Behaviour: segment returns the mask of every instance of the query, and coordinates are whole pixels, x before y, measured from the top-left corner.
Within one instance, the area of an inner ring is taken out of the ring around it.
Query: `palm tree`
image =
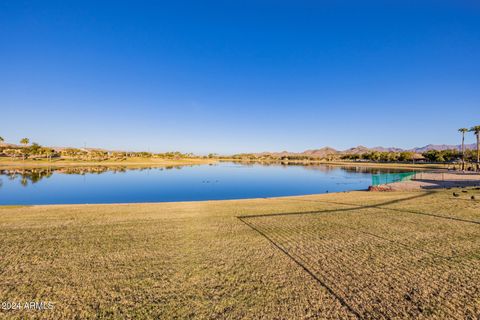
[[[22,138],[20,141],[20,143],[26,146],[28,145],[30,141],[29,140],[28,138]]]
[[[21,144],[24,145],[25,149],[29,143],[30,142],[28,138],[22,138],[20,141]],[[23,150],[23,160],[25,160],[26,154],[26,150]]]
[[[473,127],[468,131],[474,132],[475,136],[476,134],[477,146],[476,145],[477,156],[476,167],[477,171],[480,171],[480,125],[478,125]]]
[[[462,159],[462,171],[465,170],[465,150],[464,143],[465,133],[469,131],[469,129],[465,128],[461,128],[457,130],[462,134],[462,143],[461,147]]]

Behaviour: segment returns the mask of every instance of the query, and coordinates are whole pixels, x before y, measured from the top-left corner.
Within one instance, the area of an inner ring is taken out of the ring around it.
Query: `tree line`
[[[151,158],[174,159],[190,158],[197,157],[191,153],[172,152],[158,153],[147,152],[143,151],[139,152],[108,151],[99,149],[91,149],[69,148],[55,149],[43,146],[37,143],[30,143],[30,138],[23,138],[19,141],[21,146],[11,146],[13,145],[0,146],[0,155],[13,158],[21,158],[22,160],[31,159],[44,159],[51,160],[55,158],[74,160],[95,160],[99,161],[104,160],[124,160],[128,158]],[[5,142],[4,138],[0,136],[0,143]]]
[[[460,132],[462,136],[461,148],[462,156],[462,170],[465,170],[466,154],[465,146],[464,142],[465,138],[465,134],[468,132],[472,132],[476,137],[476,170],[480,172],[480,125],[476,125],[478,126],[474,126],[469,129],[465,128],[461,128],[457,130]]]
[[[57,150],[34,143],[30,144],[30,139],[23,138],[19,141],[21,146],[4,146],[0,147],[0,155],[16,158],[20,157],[24,160],[28,158],[46,158],[50,160],[53,158],[64,158],[76,160],[118,160],[130,158],[160,158],[171,159],[190,158],[195,157],[192,153],[170,152],[163,153],[139,152],[124,152],[108,151],[97,149],[88,149],[68,148]],[[311,161],[323,159],[328,160],[356,160],[391,162],[407,162],[414,161],[419,157],[413,152],[408,151],[398,152],[386,152],[372,151],[367,153],[357,154],[328,154],[322,158],[313,155],[291,154],[286,155],[256,154],[239,154],[231,156],[235,159],[270,160],[280,160],[285,161],[289,160],[306,161]],[[480,172],[480,125],[469,128],[461,128],[457,130],[461,135],[461,150],[430,150],[422,153],[423,158],[430,162],[452,162],[460,159],[462,164],[461,168],[464,170],[467,162],[476,163],[476,170]],[[465,150],[465,135],[470,132],[476,136],[476,151],[469,150]],[[215,154],[210,154],[205,158],[222,158]],[[5,141],[0,135],[0,144]]]
[[[364,160],[380,162],[411,162],[415,160],[420,161],[425,161],[438,163],[453,162],[462,159],[462,152],[455,149],[448,149],[446,150],[429,150],[422,153],[420,158],[419,156],[413,152],[381,152],[375,151],[359,154],[351,154],[343,155],[341,158],[345,160]],[[473,150],[464,150],[465,161],[474,162],[477,153]]]

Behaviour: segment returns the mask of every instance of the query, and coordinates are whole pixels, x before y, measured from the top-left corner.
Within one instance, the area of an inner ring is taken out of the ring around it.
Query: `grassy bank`
[[[246,200],[148,204],[39,206],[0,209],[1,252],[0,267],[0,296],[2,300],[15,302],[38,301],[54,302],[54,309],[42,311],[0,311],[0,317],[75,318],[228,318],[232,319],[247,318],[406,318],[425,317],[448,318],[477,318],[480,310],[480,224],[480,201],[470,200],[471,195],[480,196],[480,190],[463,189],[428,192],[380,193],[356,192],[296,197]],[[452,191],[459,192],[459,197],[452,197]]]
[[[22,160],[20,159],[14,160],[4,157],[6,158],[0,158],[0,168],[25,167],[44,167],[89,166],[175,166],[186,165],[203,164],[214,163],[217,161],[210,159],[196,158],[174,159],[148,158],[129,158],[125,160],[111,160],[99,161],[56,159],[50,161],[45,159],[33,160]]]

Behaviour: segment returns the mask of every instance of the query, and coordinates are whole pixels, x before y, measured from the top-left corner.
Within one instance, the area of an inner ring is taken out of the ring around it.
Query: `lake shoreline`
[[[53,166],[43,162],[43,166],[35,165],[10,166],[0,167],[0,176],[1,180],[0,205],[44,205],[67,204],[115,204],[184,202],[250,199],[297,196],[367,190],[372,183],[372,174],[391,173],[410,170],[405,168],[390,169],[384,167],[354,166],[330,166],[326,164],[306,165],[282,165],[277,163],[263,164],[253,164],[226,162],[214,162],[203,159],[199,161],[166,161],[153,161],[146,165],[141,162],[119,163],[106,162],[94,164],[91,162],[66,164],[57,162]]]
[[[230,199],[216,199],[194,200],[170,201],[123,202],[101,203],[89,203],[29,204],[0,205],[0,209],[7,209],[25,207],[50,207],[89,206],[132,206],[139,205],[174,204],[181,204],[208,203],[213,202],[219,205],[229,204],[227,202],[246,201],[271,200],[287,200],[291,198],[314,197],[329,194],[343,194],[381,192],[424,192],[428,190],[435,190],[439,191],[453,188],[480,187],[480,174],[470,173],[460,173],[426,172],[421,174],[415,179],[401,182],[397,182],[381,185],[379,190],[367,190],[369,189],[330,192],[295,195],[291,195],[267,197],[236,198]]]
[[[213,164],[219,162],[211,159],[194,158],[190,159],[151,159],[147,158],[133,159],[129,159],[122,161],[114,161],[110,160],[100,161],[90,161],[68,160],[64,159],[48,161],[49,160],[15,160],[0,158],[0,169],[19,168],[30,168],[53,167],[73,167],[106,166],[147,167],[160,167],[175,166],[192,165]]]
[[[382,185],[379,187],[384,187],[385,191],[407,191],[424,190],[471,187],[480,187],[480,173],[470,172],[422,172],[415,175],[414,179]]]
[[[210,159],[200,158],[171,159],[153,158],[132,158],[125,160],[106,160],[102,161],[94,160],[81,160],[59,159],[51,160],[41,159],[33,160],[29,159],[25,160],[13,160],[10,158],[0,157],[0,168],[13,167],[39,167],[86,166],[171,166],[201,164],[211,164],[225,162],[230,162],[246,164],[269,164],[292,165],[303,165],[307,166],[322,165],[353,167],[366,167],[396,169],[412,169],[435,170],[443,169],[446,170],[453,164],[411,163],[389,163],[371,162],[349,161],[303,160],[290,160],[286,161],[278,160],[257,160],[225,158],[214,158]]]
[[[225,202],[229,202],[269,200],[288,200],[291,198],[313,197],[331,194],[363,193],[367,193],[371,191],[366,190],[337,191],[337,192],[321,193],[283,196],[271,197],[258,197],[246,198],[224,199],[200,200],[168,201],[146,202],[135,202],[101,203],[83,203],[49,204],[3,205],[0,204],[0,209],[18,208],[25,207],[57,207],[80,206],[125,206],[169,204],[174,205],[189,204],[193,204],[197,203],[202,204],[213,202],[221,205]]]
[[[270,164],[293,165],[303,165],[307,166],[320,165],[341,166],[348,167],[370,167],[375,168],[398,169],[412,169],[435,170],[448,170],[450,164],[442,164],[420,163],[412,164],[414,163],[387,163],[371,162],[349,161],[330,161],[320,160],[316,161],[312,160],[290,160],[286,161],[276,160],[251,160],[245,159],[241,160],[237,159],[220,159],[219,162],[249,163],[254,164],[256,163],[261,164]]]

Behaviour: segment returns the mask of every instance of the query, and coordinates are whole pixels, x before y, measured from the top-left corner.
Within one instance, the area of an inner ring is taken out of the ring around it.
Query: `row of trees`
[[[358,154],[345,154],[341,155],[335,154],[325,156],[323,159],[332,160],[339,157],[343,160],[360,160],[386,162],[409,162],[417,160],[425,160],[431,162],[452,162],[461,159],[462,163],[462,170],[465,170],[465,166],[466,162],[476,163],[476,170],[480,172],[480,125],[469,129],[465,128],[461,128],[458,130],[462,135],[461,151],[454,149],[448,150],[430,150],[423,153],[419,156],[413,152],[406,151],[402,152],[386,152],[374,151]],[[286,155],[270,154],[238,154],[231,157],[235,159],[264,160],[319,160],[320,158],[315,156],[298,154],[299,155],[291,154]],[[470,150],[465,150],[465,133],[472,132],[476,137],[476,151]]]
[[[429,162],[435,162],[439,163],[446,162],[452,162],[463,158],[464,159],[471,162],[475,161],[475,151],[471,150],[465,150],[463,153],[455,149],[449,149],[447,150],[430,150],[422,153],[421,156],[412,152],[379,152],[375,151],[361,154],[353,154],[343,155],[341,159],[348,160],[363,160],[385,162],[410,162],[416,160],[425,160]]]
[[[267,161],[286,161],[290,160],[297,161],[317,161],[321,159],[320,157],[311,155],[295,154],[285,154],[281,155],[273,154],[261,154],[244,153],[240,154],[236,154],[228,158],[241,160],[246,159],[250,160]],[[327,155],[333,159],[334,155]]]
[[[465,144],[464,142],[465,138],[465,134],[468,132],[473,132],[476,137],[476,170],[480,172],[480,125],[476,125],[478,126],[474,126],[469,129],[465,128],[461,128],[457,130],[462,134],[462,145],[461,149],[462,155],[462,170],[465,170]]]
[[[4,147],[1,151],[8,156],[20,156],[24,159],[30,156],[45,157],[49,159],[53,157],[63,157],[75,159],[118,159],[132,157],[138,157],[147,158],[154,157],[171,159],[186,158],[193,157],[193,154],[183,154],[179,152],[158,153],[142,152],[109,152],[102,150],[92,150],[69,148],[58,151],[47,147],[43,147],[36,143],[30,144],[29,138],[23,138],[19,141],[23,148],[9,147]],[[459,155],[458,150],[431,150],[423,153],[422,156],[428,160],[434,162],[448,162],[461,158],[462,162],[462,170],[465,170],[465,162],[468,160],[474,162],[474,157],[471,150],[465,150],[465,133],[472,132],[476,137],[476,170],[480,172],[480,124],[471,128],[462,128],[458,129],[462,136],[461,145],[461,152]],[[341,159],[354,160],[385,161],[389,162],[402,161],[411,161],[415,160],[415,153],[406,151],[404,152],[380,152],[375,151],[362,154],[349,154],[341,156]],[[273,157],[282,160],[312,160],[312,156],[306,155],[289,155],[287,156]],[[257,155],[248,154],[234,155],[234,157],[243,158],[258,158]],[[212,158],[217,157],[217,154],[210,154],[207,158]],[[259,158],[271,158],[271,155],[263,155]],[[0,135],[0,144],[5,141]],[[317,161],[317,157],[313,157]]]
[[[384,162],[405,162],[409,161],[410,162],[414,160],[416,156],[414,152],[407,151],[401,152],[388,152],[372,151],[367,153],[357,154],[346,154],[341,156],[341,159],[346,160],[356,160],[354,161],[362,160]]]
[[[431,150],[427,151],[422,154],[428,161],[433,162],[452,162],[457,160],[461,158],[462,157],[462,153],[457,150],[453,149],[449,150]],[[473,152],[469,150],[468,159],[473,160]]]
[[[12,147],[7,147],[3,148],[2,153],[14,157],[21,156],[24,160],[31,155],[38,156],[44,155],[50,159],[55,152],[53,149],[47,147],[43,147],[36,143],[29,146],[30,140],[27,138],[22,138],[19,143],[24,147],[20,148]],[[4,138],[0,136],[0,143],[4,143]]]
[[[162,153],[140,152],[131,152],[109,151],[98,149],[88,149],[68,148],[56,150],[52,148],[42,146],[37,143],[30,144],[30,141],[27,137],[20,140],[21,146],[12,146],[12,145],[0,147],[0,154],[15,158],[20,157],[24,160],[28,158],[45,158],[49,160],[53,158],[62,158],[74,160],[120,160],[130,158],[151,158],[174,159],[190,158],[195,157],[192,153],[170,152]],[[1,136],[0,138],[0,144],[5,141]]]

